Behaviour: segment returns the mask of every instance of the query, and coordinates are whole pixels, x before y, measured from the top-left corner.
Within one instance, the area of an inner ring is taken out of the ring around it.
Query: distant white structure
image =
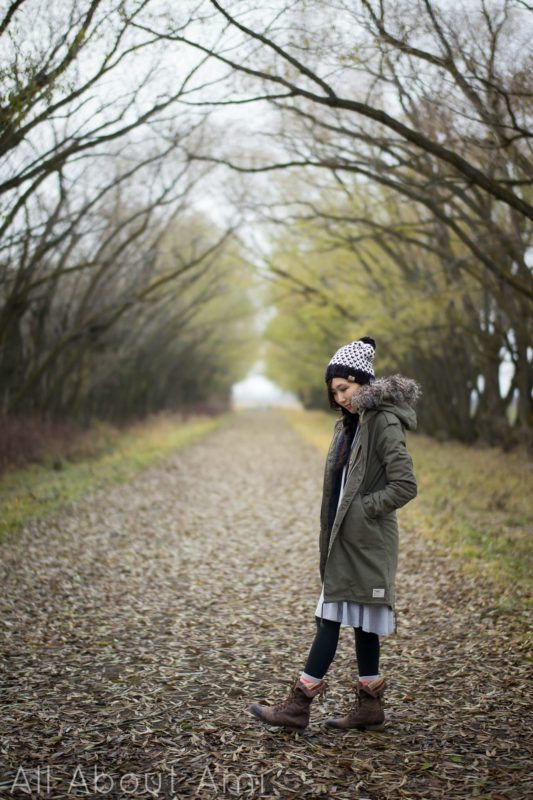
[[[232,404],[234,409],[245,408],[257,408],[286,407],[301,408],[301,404],[294,394],[283,390],[273,382],[260,373],[252,371],[245,379],[232,387]]]

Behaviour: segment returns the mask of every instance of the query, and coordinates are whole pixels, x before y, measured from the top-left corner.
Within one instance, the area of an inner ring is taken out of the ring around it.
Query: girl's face
[[[331,389],[335,402],[342,407],[347,409],[351,413],[355,413],[355,410],[351,406],[351,398],[357,393],[361,387],[361,384],[359,384],[352,379],[338,378],[337,377],[332,379],[331,384]]]

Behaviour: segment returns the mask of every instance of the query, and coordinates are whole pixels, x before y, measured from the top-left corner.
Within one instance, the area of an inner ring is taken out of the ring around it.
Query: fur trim
[[[415,380],[397,374],[377,379],[368,384],[362,386],[354,395],[352,399],[352,408],[359,412],[369,408],[375,408],[386,402],[396,404],[406,403],[413,408],[422,393],[421,386]]]

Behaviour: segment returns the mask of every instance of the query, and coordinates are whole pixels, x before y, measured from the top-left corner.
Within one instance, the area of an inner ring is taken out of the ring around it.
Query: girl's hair
[[[342,470],[350,450],[350,446],[359,420],[359,414],[353,413],[342,407],[335,401],[331,387],[332,378],[327,383],[327,387],[329,403],[331,408],[337,408],[341,410],[343,423],[343,436],[337,454],[336,461],[334,467],[337,470]],[[356,383],[355,378],[350,377],[346,379],[349,383]]]

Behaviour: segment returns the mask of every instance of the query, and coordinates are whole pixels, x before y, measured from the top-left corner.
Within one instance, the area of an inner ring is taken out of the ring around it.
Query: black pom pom
[[[374,348],[374,352],[376,349],[376,344],[375,340],[371,337],[367,336],[363,336],[358,340],[369,344]]]

